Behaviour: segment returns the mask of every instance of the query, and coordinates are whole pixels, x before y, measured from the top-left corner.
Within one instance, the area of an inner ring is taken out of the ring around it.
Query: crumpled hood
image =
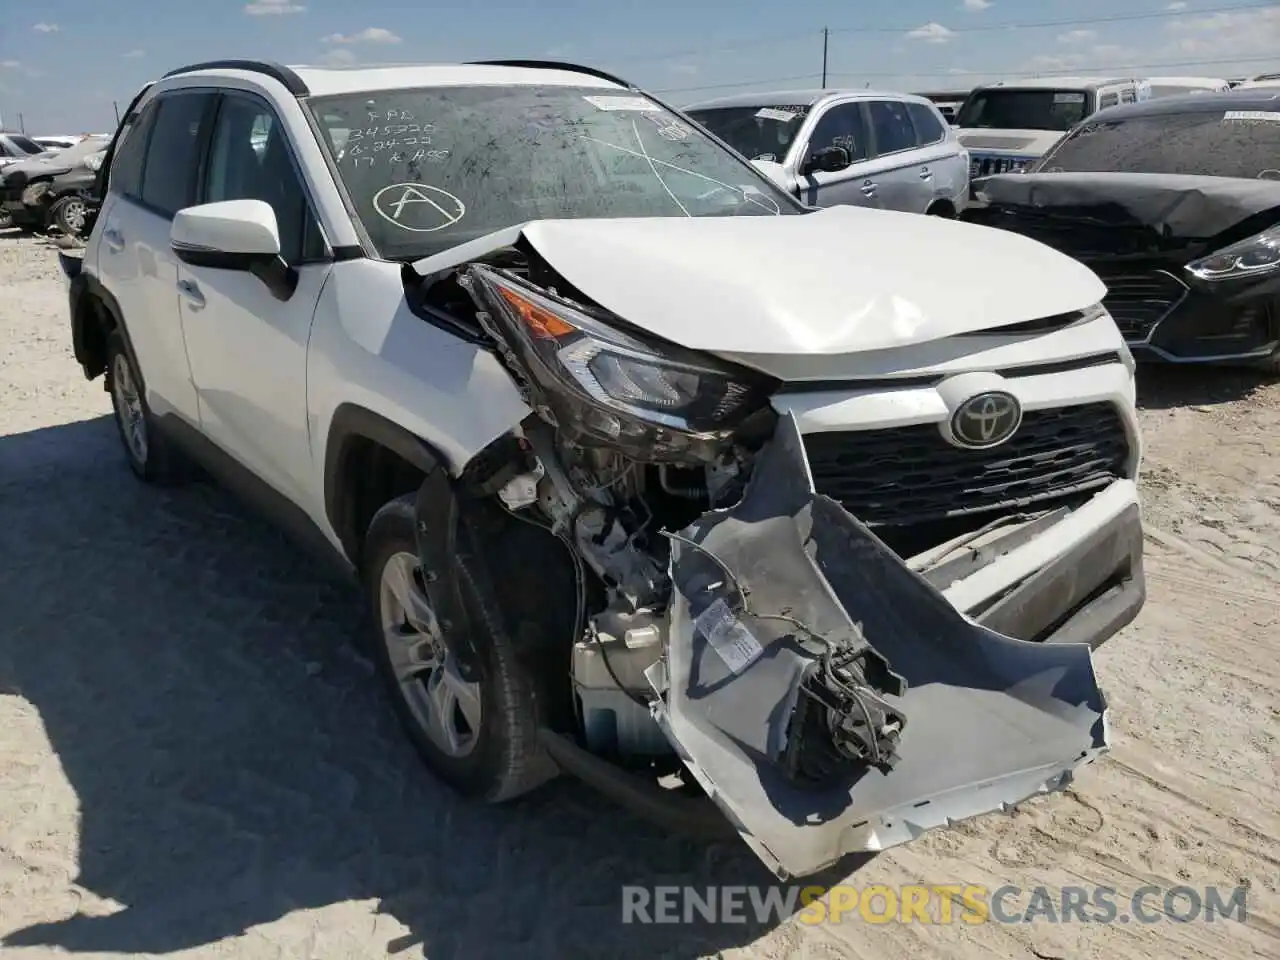
[[[1090,218],[1120,226],[1146,226],[1168,239],[1204,240],[1212,238],[1256,215],[1274,212],[1280,219],[1280,182],[1205,176],[1129,173],[1035,173],[1011,175],[999,174],[974,183],[980,200],[994,206],[1030,208],[1039,214],[1060,213],[1065,216]]]
[[[1066,134],[1059,131],[974,128],[956,128],[955,133],[961,144],[972,153],[1003,152],[1039,156],[1044,154]]]
[[[483,237],[413,264],[424,277],[455,267],[523,239],[576,289],[629,323],[687,348],[738,356],[840,354],[899,347],[1088,308],[1102,299],[1106,288],[1091,270],[1043,244],[1010,232],[922,215],[841,206],[790,216],[568,220],[537,221]]]

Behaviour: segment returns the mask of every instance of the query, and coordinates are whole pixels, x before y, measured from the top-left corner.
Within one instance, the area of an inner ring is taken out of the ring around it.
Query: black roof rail
[[[172,70],[164,74],[164,78],[202,70],[223,69],[233,69],[262,74],[276,80],[284,85],[294,97],[304,97],[309,95],[309,89],[300,77],[290,68],[274,62],[243,59],[225,59],[192,64]]]
[[[500,59],[490,60],[469,61],[468,65],[502,66],[507,67],[535,69],[555,69],[584,74],[614,83],[631,90],[639,89],[635,84],[602,70],[574,63],[548,60],[526,59]]]

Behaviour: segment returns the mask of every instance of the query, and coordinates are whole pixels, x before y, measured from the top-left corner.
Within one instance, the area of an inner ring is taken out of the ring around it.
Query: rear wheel
[[[473,578],[461,576],[466,602],[478,631],[471,639],[485,665],[481,680],[467,681],[445,641],[425,588],[415,534],[415,495],[407,495],[387,503],[372,519],[365,542],[363,573],[372,618],[374,657],[398,716],[410,740],[433,773],[463,795],[493,803],[511,799],[551,779],[558,771],[538,741],[539,707],[534,682],[518,663],[513,644],[495,610],[480,601]]]
[[[144,384],[119,330],[114,330],[107,337],[106,387],[111,396],[115,421],[129,466],[138,478],[148,482],[173,483],[188,479],[189,473],[185,459],[156,428],[155,419],[146,401]]]

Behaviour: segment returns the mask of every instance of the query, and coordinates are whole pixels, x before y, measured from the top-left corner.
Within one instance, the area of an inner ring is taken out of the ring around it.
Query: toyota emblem
[[[1005,442],[1016,432],[1022,422],[1022,408],[1017,398],[1007,392],[993,391],[976,395],[963,402],[956,410],[951,419],[951,432],[957,444],[970,448],[979,449],[993,447]]]

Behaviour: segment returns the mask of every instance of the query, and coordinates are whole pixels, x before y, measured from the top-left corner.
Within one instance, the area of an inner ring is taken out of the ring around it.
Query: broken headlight
[[[1274,272],[1280,267],[1280,228],[1273,227],[1192,262],[1184,268],[1189,272],[1203,281],[1214,282],[1231,279],[1249,278]]]
[[[769,379],[672,346],[657,347],[621,332],[587,309],[537,289],[505,271],[476,264],[468,272],[483,290],[483,298],[499,328],[495,333],[520,357],[524,370],[541,388],[549,405],[557,409],[560,426],[575,426],[599,441],[635,440],[675,450],[689,445],[689,441],[723,437],[761,406],[775,385]]]

